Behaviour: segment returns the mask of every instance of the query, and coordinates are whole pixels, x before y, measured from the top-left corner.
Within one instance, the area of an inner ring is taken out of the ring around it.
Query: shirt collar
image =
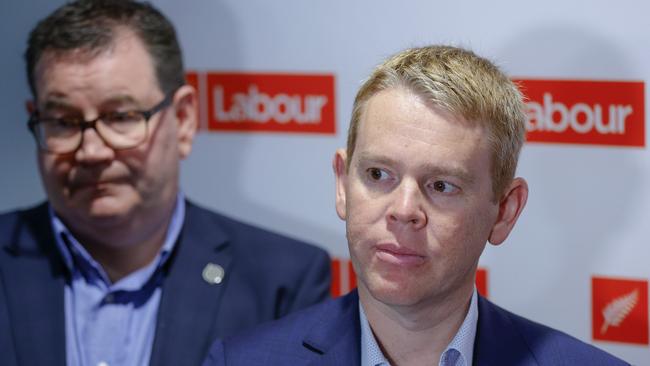
[[[460,358],[466,362],[460,364],[462,365],[470,366],[473,362],[473,351],[478,322],[478,297],[476,288],[475,288],[472,295],[468,312],[461,326],[441,357],[441,365],[445,357],[451,357],[453,353],[447,351],[454,350],[460,353]]]
[[[474,289],[470,302],[470,306],[462,324],[452,340],[441,355],[439,365],[461,365],[468,366],[472,365],[474,344],[477,329],[478,317],[477,291]],[[361,366],[388,366],[390,364],[382,352],[373,334],[363,308],[359,301],[359,308],[361,331]]]
[[[361,366],[385,366],[390,365],[388,361],[383,354],[373,334],[366,316],[360,301],[359,302],[359,308],[361,331]]]
[[[50,204],[49,209],[50,221],[53,229],[56,245],[68,270],[73,274],[78,271],[85,276],[93,273],[102,279],[106,284],[110,284],[108,277],[100,264],[96,262],[83,246],[72,234],[54,211]],[[156,263],[155,269],[160,268],[167,260],[175,245],[183,225],[185,213],[185,198],[183,192],[178,192],[175,205],[163,245],[154,263]],[[129,283],[128,276],[124,284],[127,287],[139,287],[140,284]],[[141,271],[137,270],[134,274]]]

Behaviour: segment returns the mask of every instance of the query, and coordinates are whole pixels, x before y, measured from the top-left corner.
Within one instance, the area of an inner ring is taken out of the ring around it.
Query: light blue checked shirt
[[[473,359],[473,350],[478,321],[477,291],[475,289],[472,296],[468,312],[458,331],[441,356],[438,366],[471,366]],[[390,364],[383,354],[373,334],[364,311],[360,302],[359,307],[361,327],[361,366],[390,366]]]
[[[66,283],[64,290],[66,353],[66,366],[141,366],[149,363],[155,332],[157,314],[161,296],[162,267],[172,251],[182,228],[185,212],[184,194],[179,193],[164,243],[158,255],[149,265],[134,272],[114,283],[110,281],[102,266],[92,258],[82,245],[78,242],[50,207],[50,216],[58,248],[70,273],[70,278]]]

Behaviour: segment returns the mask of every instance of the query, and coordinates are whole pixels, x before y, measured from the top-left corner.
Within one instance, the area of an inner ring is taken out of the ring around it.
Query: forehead
[[[379,92],[368,99],[361,114],[358,139],[378,138],[397,139],[403,139],[428,145],[432,145],[441,140],[455,140],[459,142],[476,139],[483,140],[487,137],[487,130],[482,124],[472,121],[468,121],[428,102],[422,96],[407,88],[401,87],[394,87]]]
[[[368,100],[361,115],[355,151],[354,155],[365,156],[385,156],[409,165],[440,165],[444,164],[472,166],[483,163],[489,167],[489,148],[487,131],[482,124],[467,121],[432,105],[416,93],[404,88],[391,88],[378,93]]]
[[[35,85],[39,100],[46,99],[52,95],[68,97],[80,94],[90,97],[96,97],[105,94],[121,94],[139,96],[145,96],[152,91],[159,90],[152,59],[139,37],[129,30],[125,29],[116,31],[113,40],[103,48],[97,50],[79,49],[61,51],[55,50],[45,50],[35,67]]]

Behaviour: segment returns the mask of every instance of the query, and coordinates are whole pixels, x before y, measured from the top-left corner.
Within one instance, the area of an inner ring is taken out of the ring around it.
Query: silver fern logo
[[[623,322],[638,303],[639,299],[639,290],[635,289],[634,291],[616,298],[609,303],[607,305],[602,311],[604,322],[600,330],[601,335],[606,333],[609,327],[618,327]]]

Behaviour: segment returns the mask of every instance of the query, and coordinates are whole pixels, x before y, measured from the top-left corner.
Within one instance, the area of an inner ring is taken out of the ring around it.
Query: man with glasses
[[[30,35],[25,56],[33,100],[27,104],[30,114],[28,126],[38,145],[38,166],[49,201],[33,208],[0,215],[0,365],[197,365],[204,357],[213,338],[222,337],[320,301],[329,293],[329,260],[325,251],[215,214],[186,201],[178,186],[180,160],[190,155],[196,124],[196,91],[185,83],[180,50],[172,24],[152,6],[134,1],[77,1],[63,6],[38,23]]]

